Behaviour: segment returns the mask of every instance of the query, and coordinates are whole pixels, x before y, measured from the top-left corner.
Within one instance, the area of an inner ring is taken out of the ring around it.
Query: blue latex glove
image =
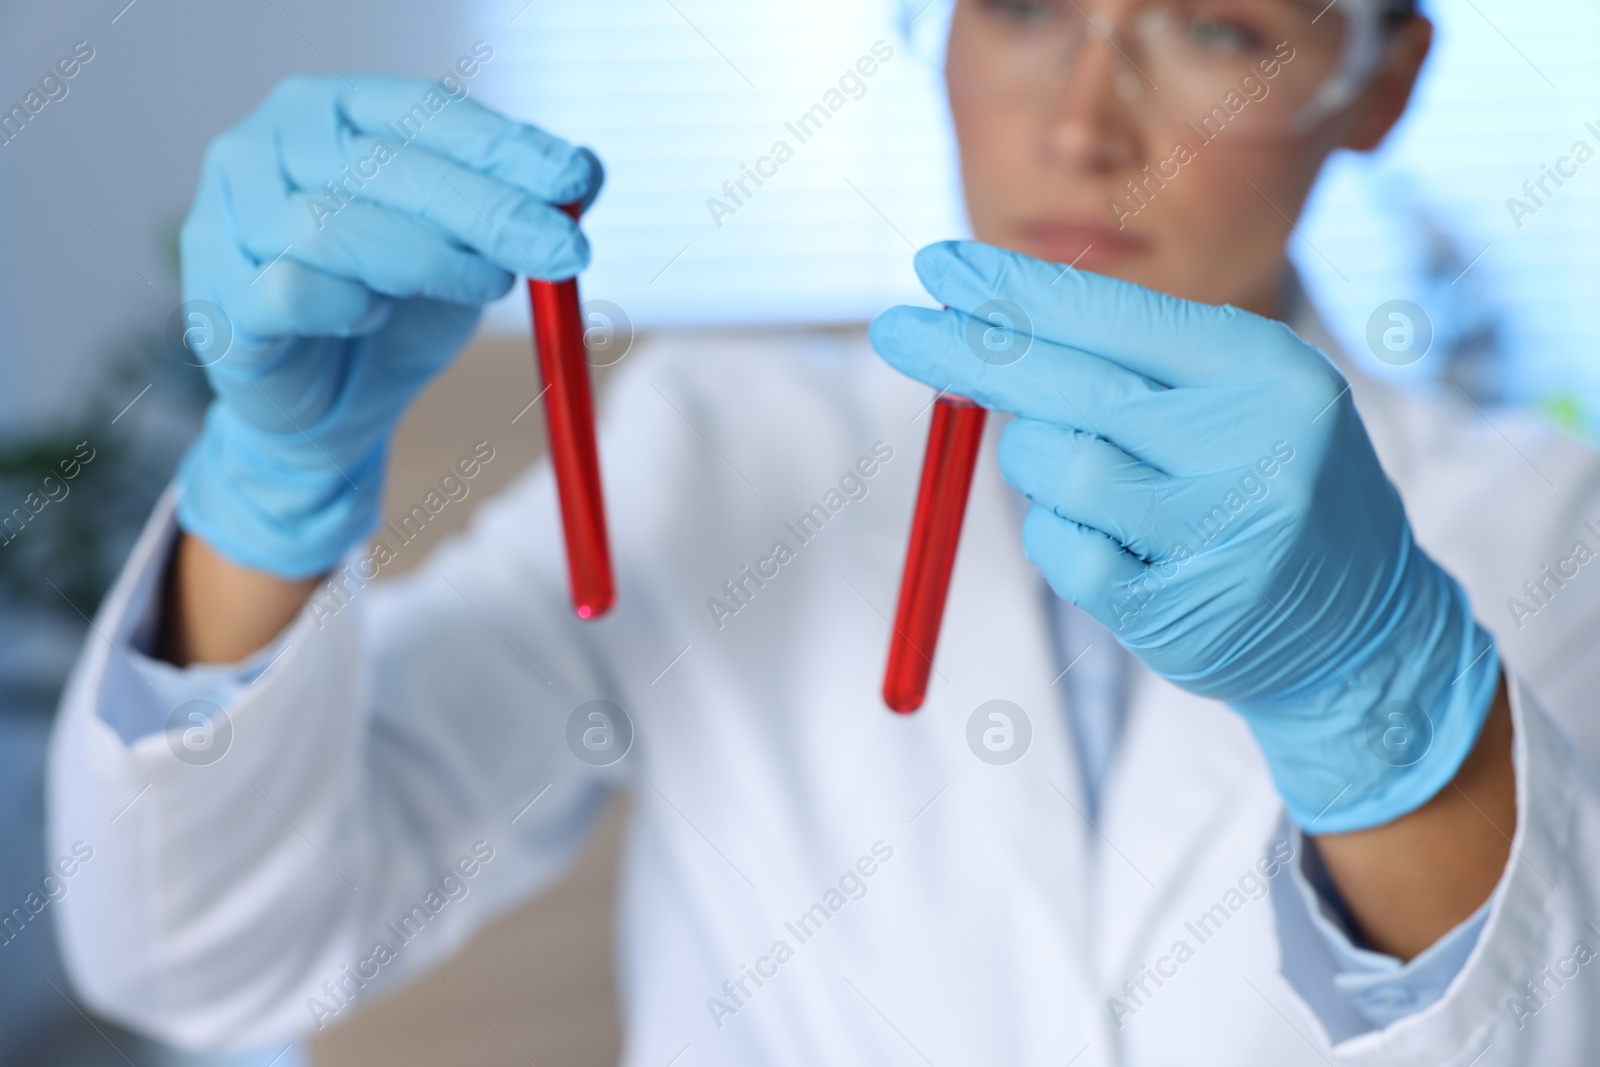
[[[919,252],[917,270],[930,293],[951,311],[895,307],[872,323],[872,343],[889,362],[912,377],[1017,416],[1005,429],[999,452],[1002,474],[1032,501],[1023,529],[1026,552],[1057,593],[1092,614],[1153,671],[1192,692],[1227,702],[1248,720],[1295,822],[1322,834],[1384,824],[1420,806],[1451,781],[1475,742],[1499,685],[1499,658],[1458,584],[1416,545],[1398,494],[1382,470],[1340,372],[1283,325],[1246,312],[1181,301],[1125,282],[1072,270],[980,244],[951,242]]]
[[[552,204],[594,199],[603,177],[593,154],[447,93],[439,83],[386,77],[296,78],[284,81],[253,114],[212,143],[205,158],[199,192],[181,235],[186,325],[216,394],[201,436],[180,465],[178,522],[235,562],[294,579],[323,573],[377,524],[387,444],[405,407],[463,345],[478,321],[481,305],[506,294],[517,273],[548,279],[570,278],[588,263],[588,245],[572,220]]]

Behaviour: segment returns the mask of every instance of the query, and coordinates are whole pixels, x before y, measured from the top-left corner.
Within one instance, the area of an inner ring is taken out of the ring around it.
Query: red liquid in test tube
[[[576,277],[556,283],[529,278],[528,285],[538,363],[545,388],[545,412],[565,540],[572,602],[578,617],[596,619],[612,606],[615,596],[597,452],[586,345]],[[562,208],[576,220],[581,212],[580,204],[568,204]]]
[[[935,401],[884,681],[883,696],[891,711],[911,713],[923,704],[987,413],[985,409],[964,398],[946,394]]]

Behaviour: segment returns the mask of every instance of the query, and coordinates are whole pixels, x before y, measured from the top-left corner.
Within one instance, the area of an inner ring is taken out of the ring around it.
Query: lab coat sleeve
[[[419,570],[388,584],[347,584],[340,602],[315,597],[268,650],[234,670],[176,671],[138,653],[173,534],[172,499],[163,500],[102,609],[64,697],[51,752],[51,848],[81,865],[57,913],[64,958],[84,1000],[107,1016],[183,1046],[241,1050],[281,1042],[343,1020],[351,1003],[430,967],[458,949],[473,931],[561,874],[630,764],[597,767],[577,757],[567,743],[567,719],[586,700],[614,696],[599,649],[568,609],[547,469],[484,507],[471,533],[441,548]],[[164,726],[174,707],[193,699],[219,706],[208,738]]]
[[[1336,889],[1302,831],[1290,827],[1286,818],[1279,835],[1291,835],[1299,861],[1289,867],[1288,883],[1276,904],[1282,954],[1299,962],[1297,988],[1329,1034],[1340,1040],[1386,1025],[1423,1010],[1439,1000],[1461,970],[1477,942],[1494,903],[1494,895],[1467,918],[1409,962],[1358,945]]]
[[[1474,944],[1440,996],[1419,1010],[1392,1012],[1387,1025],[1371,1025],[1383,1012],[1360,1012],[1349,988],[1336,988],[1341,970],[1326,939],[1309,930],[1285,930],[1297,913],[1274,898],[1279,922],[1283,972],[1307,1020],[1338,1064],[1501,1067],[1532,1063],[1584,1063],[1600,1043],[1600,1021],[1592,1007],[1600,998],[1600,809],[1600,780],[1518,679],[1511,678],[1510,689],[1515,733],[1514,756],[1517,778],[1518,820],[1507,866],[1489,902]],[[1460,926],[1434,949],[1446,948],[1466,930]],[[1316,941],[1327,958],[1307,949]]]
[[[244,661],[232,664],[194,664],[182,669],[152,656],[162,605],[155,589],[163,573],[159,561],[168,559],[177,531],[175,526],[165,521],[149,525],[155,541],[148,546],[153,565],[142,568],[111,643],[118,654],[107,675],[108,690],[99,710],[103,719],[129,745],[146,736],[178,728],[174,741],[192,754],[191,759],[204,760],[206,747],[216,740],[210,710],[229,706],[288,650],[287,631]],[[157,517],[165,517],[173,507],[171,487],[154,509]]]

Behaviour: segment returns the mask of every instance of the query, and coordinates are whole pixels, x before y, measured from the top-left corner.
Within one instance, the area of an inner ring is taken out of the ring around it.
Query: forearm
[[[1449,785],[1423,806],[1384,825],[1353,832],[1316,836],[1315,841],[1326,867],[1365,941],[1374,949],[1410,960],[1479,908],[1494,889],[1506,865],[1518,814],[1512,753],[1512,722],[1504,678],[1473,750]]]
[[[241,661],[268,644],[295,617],[320,579],[289,580],[230,562],[199,537],[181,533],[174,548],[167,574],[158,656],[180,667],[193,663],[228,663]]]

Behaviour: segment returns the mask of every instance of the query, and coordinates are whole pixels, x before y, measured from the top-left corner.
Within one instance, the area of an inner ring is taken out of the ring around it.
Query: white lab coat
[[[1272,859],[1297,845],[1248,730],[1230,711],[1140,671],[1097,829],[1088,825],[1037,574],[1023,558],[1016,501],[996,473],[992,424],[971,501],[927,706],[908,718],[886,712],[878,692],[926,428],[930,391],[883,366],[857,333],[663,338],[630,356],[609,401],[601,449],[621,598],[597,624],[571,616],[550,472],[534,469],[413,575],[356,592],[337,613],[309,609],[288,628],[271,666],[229,701],[232,747],[212,766],[190,766],[159,733],[128,744],[107,722],[164,717],[169,669],[129,657],[173,530],[164,504],[105,605],[66,697],[52,756],[53,841],[90,840],[96,853],[59,909],[66,958],[87,999],[108,1014],[184,1042],[259,1045],[343,1016],[341,989],[370,974],[363,996],[441,961],[481,926],[561,875],[612,788],[634,795],[620,890],[618,961],[630,1067],[708,1064],[1416,1064],[1579,1064],[1600,1048],[1600,927],[1600,785],[1565,736],[1599,751],[1600,565],[1585,566],[1518,630],[1505,601],[1582,539],[1600,548],[1600,458],[1528,420],[1485,418],[1464,403],[1427,404],[1358,378],[1355,395],[1424,545],[1465,584],[1512,670],[1520,817],[1512,858],[1474,952],[1441,1001],[1386,1028],[1358,1034],[1320,1003],[1327,970],[1285,927],[1306,921]],[[627,709],[637,737],[625,760],[599,770],[575,758],[566,741],[569,715],[596,697]],[[1023,759],[1001,767],[977,759],[966,738],[969,715],[995,698],[1024,708],[1033,736]],[[708,605],[747,564],[770,575],[722,625]],[[880,459],[860,500],[827,496],[877,443]],[[807,543],[791,527],[817,503],[840,505]],[[782,539],[793,557],[760,565]],[[484,426],[490,443],[519,429]]]

